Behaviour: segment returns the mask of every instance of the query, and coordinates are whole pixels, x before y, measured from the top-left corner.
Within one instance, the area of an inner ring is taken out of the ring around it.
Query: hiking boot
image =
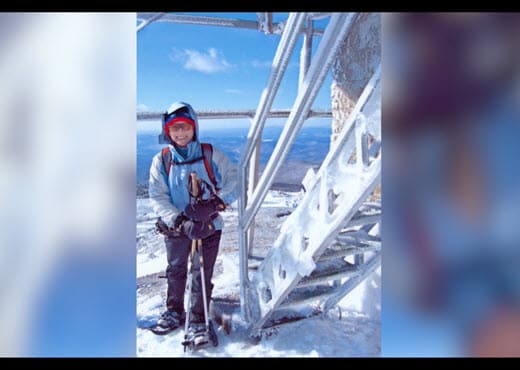
[[[179,314],[178,312],[174,311],[165,311],[161,316],[157,322],[157,326],[166,329],[174,330],[178,328],[184,324],[184,320],[185,320],[184,314]]]
[[[156,324],[148,328],[152,332],[157,335],[165,335],[170,333],[174,331],[184,324],[185,319],[184,314],[180,314],[174,311],[165,311],[156,323]]]
[[[187,339],[191,342],[194,347],[199,347],[207,345],[210,341],[208,333],[206,330],[206,326],[204,322],[195,323],[191,322],[188,329]]]

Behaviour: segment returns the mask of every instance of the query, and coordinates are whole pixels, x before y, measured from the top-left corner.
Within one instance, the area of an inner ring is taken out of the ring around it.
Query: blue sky
[[[149,25],[137,33],[137,110],[164,111],[173,101],[180,100],[188,102],[197,110],[216,109],[256,109],[262,92],[267,82],[272,61],[281,35],[267,35],[260,31],[227,27],[156,22]],[[299,59],[303,36],[300,37],[279,90],[274,101],[273,109],[291,109],[297,94],[299,67]],[[314,109],[330,109],[330,92],[331,76],[330,71],[313,105]],[[250,20],[257,20],[256,13],[180,13],[187,14]],[[289,13],[273,13],[273,22],[285,21]],[[321,36],[314,36],[313,41],[313,54],[317,49]],[[329,18],[314,23],[316,27],[324,29]]]

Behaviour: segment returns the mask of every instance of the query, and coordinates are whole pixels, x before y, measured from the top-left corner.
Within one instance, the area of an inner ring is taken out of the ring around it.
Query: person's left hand
[[[215,228],[212,222],[196,221],[189,219],[182,223],[182,229],[185,235],[191,240],[204,239],[214,234],[215,232]]]

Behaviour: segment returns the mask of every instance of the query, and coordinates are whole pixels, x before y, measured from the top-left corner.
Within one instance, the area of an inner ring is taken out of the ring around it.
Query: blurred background
[[[384,356],[520,356],[520,350],[520,220],[520,62],[519,57],[520,15],[505,13],[408,13],[404,14],[383,14],[383,128],[385,156],[383,164],[383,266],[382,351]]]
[[[135,356],[135,58],[135,14],[99,13],[1,13],[0,18],[0,138],[0,356]]]

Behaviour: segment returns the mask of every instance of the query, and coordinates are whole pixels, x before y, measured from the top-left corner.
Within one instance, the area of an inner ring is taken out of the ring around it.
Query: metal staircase
[[[381,142],[380,133],[369,146],[367,128],[362,108],[366,105],[368,99],[380,100],[379,70],[366,87],[335,145],[328,154],[299,205],[282,226],[280,235],[253,278],[249,290],[251,306],[250,321],[254,332],[279,321],[280,317],[298,315],[298,309],[304,316],[308,312],[321,312],[329,310],[379,266],[381,261],[381,241],[379,233],[381,210],[380,203],[365,202],[380,182],[381,166]],[[301,310],[309,305],[312,310]],[[296,309],[292,314],[286,309]]]
[[[249,244],[248,229],[293,141],[310,109],[314,96],[331,64],[338,46],[348,33],[352,17],[342,14],[334,14],[331,18],[317,52],[301,85],[299,93],[276,147],[256,187],[249,181],[250,189],[246,187],[247,168],[252,150],[262,128],[264,119],[257,114],[250,131],[248,143],[240,163],[240,181],[242,193],[239,203],[239,227],[241,278],[241,306],[244,317],[249,324],[253,335],[265,328],[295,317],[306,317],[313,313],[327,311],[335,305],[379,266],[381,262],[381,242],[379,234],[381,211],[380,202],[366,202],[380,182],[381,169],[380,90],[380,67],[373,75],[317,173],[308,175],[305,180],[307,192],[296,209],[283,224],[279,236],[250,281],[248,268]],[[275,91],[267,87],[256,113],[263,114],[269,110]],[[296,17],[289,20],[280,44],[275,61],[281,52],[288,49],[283,43],[290,35],[298,30],[291,26]],[[270,76],[280,78],[280,70]],[[366,117],[372,112],[378,112],[375,116]]]

